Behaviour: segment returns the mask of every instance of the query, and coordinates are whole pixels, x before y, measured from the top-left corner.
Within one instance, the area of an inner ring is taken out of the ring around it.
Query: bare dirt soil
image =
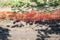
[[[35,28],[36,24],[34,24],[31,26],[32,25],[27,25],[23,27],[17,27],[13,28],[9,27],[6,26],[8,22],[9,25],[9,22],[5,21],[0,21],[0,28],[1,28],[2,28],[2,29],[1,29],[0,29],[0,33],[1,35],[1,31],[3,29],[5,29],[3,30],[8,29],[9,31],[9,33],[6,31],[4,31],[4,35],[8,34],[10,35],[8,36],[3,36],[4,37],[2,38],[1,38],[0,39],[5,40],[9,39],[10,40],[42,40],[45,38],[43,36],[47,34],[45,34],[45,33],[41,31],[39,35],[39,33],[39,32],[35,30],[37,29],[41,30],[39,29],[44,29],[44,30],[49,27],[45,26],[39,27],[38,26],[36,27]],[[54,34],[48,34],[50,37],[51,38],[47,37],[45,39],[46,40],[60,40],[60,34],[56,34],[52,33]],[[41,36],[42,34],[42,37],[39,37],[40,34]],[[2,39],[4,38],[6,37],[6,39]],[[5,34],[5,32],[6,32],[6,33]],[[0,36],[1,37],[3,37],[1,36]],[[41,38],[43,39],[40,39]]]
[[[45,35],[44,32],[40,32],[40,35],[38,31],[35,31],[35,29],[46,29],[47,28],[47,26],[43,26],[43,27],[35,27],[35,24],[31,26],[28,25],[24,27],[16,27],[16,28],[7,27],[6,25],[9,24],[9,23],[12,24],[12,23],[9,22],[7,23],[6,21],[0,21],[0,27],[1,29],[0,29],[0,38],[1,40],[8,40],[9,39],[9,40],[43,40],[44,37],[42,37],[40,36],[41,34],[43,36]],[[60,34],[54,34],[54,33],[53,34],[48,34],[50,36],[50,38],[48,37],[45,38],[45,40],[60,40]],[[8,7],[2,8],[2,7],[0,7],[0,11],[11,11],[11,8]],[[7,30],[6,32],[5,30]],[[6,36],[9,35],[9,36]],[[5,34],[3,35],[3,34]],[[6,34],[8,34],[6,35]],[[8,30],[7,29],[8,29]],[[9,32],[8,32],[9,31]],[[42,34],[43,34],[43,35]],[[41,39],[42,38],[42,39]]]

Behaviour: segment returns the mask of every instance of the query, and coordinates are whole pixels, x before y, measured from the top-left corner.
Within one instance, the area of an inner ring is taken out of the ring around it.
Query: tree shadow
[[[45,29],[39,29],[35,30],[38,31],[37,39],[35,40],[45,40],[45,38],[49,38],[51,37],[47,34],[59,34],[60,36],[60,25],[58,24],[60,21],[59,22],[57,21],[47,21],[43,22],[40,22],[40,24],[45,25],[43,24],[48,24],[49,26],[49,27]],[[52,28],[49,30],[48,29],[48,28]]]
[[[9,40],[8,37],[9,35],[10,37],[9,33],[9,29],[4,28],[0,27],[0,40]]]

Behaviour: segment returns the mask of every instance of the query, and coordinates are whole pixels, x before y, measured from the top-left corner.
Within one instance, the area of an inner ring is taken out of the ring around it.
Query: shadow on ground
[[[40,22],[40,24],[45,25],[43,24],[48,24],[50,26],[48,27],[52,29],[48,30],[48,28],[46,29],[39,29],[35,30],[38,31],[37,39],[35,40],[45,40],[45,38],[49,38],[51,37],[47,34],[54,34],[58,35],[56,34],[60,35],[60,24],[59,26],[57,21],[51,21],[49,22]],[[60,22],[60,21],[59,20],[59,22]]]
[[[5,28],[0,27],[0,40],[8,40],[8,36],[11,36],[9,34],[9,30]]]
[[[38,33],[37,38],[36,40],[45,40],[45,38],[49,38],[51,37],[47,35],[50,34],[60,34],[60,28],[51,28],[51,30],[45,29],[47,30],[42,30],[38,29]],[[43,31],[44,34],[42,34]]]

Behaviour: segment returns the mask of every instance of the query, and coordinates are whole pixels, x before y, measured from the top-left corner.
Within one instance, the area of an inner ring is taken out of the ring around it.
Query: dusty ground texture
[[[45,32],[48,27],[48,26],[42,26],[42,25],[36,26],[36,24],[30,25],[28,24],[22,27],[15,27],[15,28],[7,27],[6,25],[8,24],[10,24],[11,26],[12,22],[9,21],[7,22],[7,21],[0,21],[0,38],[1,40],[8,40],[9,39],[9,40],[60,40],[60,33],[59,34],[55,34],[55,33],[50,34],[48,33],[47,35],[46,32]],[[39,31],[39,30],[42,30],[42,29],[45,30],[44,32],[43,31]],[[47,37],[47,36],[50,36],[50,37]],[[48,30],[50,30],[50,28]],[[38,31],[36,31],[37,29]],[[9,29],[7,30],[7,29]],[[8,35],[10,35],[8,36]],[[41,26],[42,26],[42,27]],[[39,30],[38,29],[39,29]],[[44,37],[45,36],[45,37]]]
[[[20,8],[17,7],[5,6],[0,6],[0,11],[13,11],[11,10],[16,11],[16,12],[20,9],[22,11],[27,11],[32,9],[36,10],[45,11],[53,11],[59,9],[60,9],[60,5],[56,6],[49,6],[47,5],[43,7],[31,7],[33,8],[29,7],[18,7]],[[13,10],[13,9],[14,9],[15,10]]]
[[[10,21],[0,21],[0,40],[60,40],[60,32],[58,34],[56,34],[58,32],[54,33],[52,32],[52,34],[47,33],[50,31],[46,32],[47,30],[46,29],[48,28],[48,26],[41,26],[40,24],[39,26],[36,26],[36,24],[30,25],[29,24],[28,25],[25,25],[25,23],[24,23],[25,26],[22,27],[15,27],[15,28],[7,27],[6,25],[8,24],[12,26],[13,24],[12,22],[14,22],[12,21],[10,22]],[[4,8],[3,7],[0,7],[0,11],[8,11],[8,10],[11,11],[11,8],[7,7]],[[43,31],[38,31],[43,29]],[[50,36],[50,37],[47,37],[47,36]],[[49,29],[50,29],[50,28]],[[36,30],[37,30],[37,31]],[[60,31],[60,30],[59,30]]]

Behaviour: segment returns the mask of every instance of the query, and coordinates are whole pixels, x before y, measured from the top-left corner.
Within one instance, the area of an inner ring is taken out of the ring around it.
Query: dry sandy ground
[[[7,27],[6,26],[7,23],[2,21],[1,23],[0,21],[0,27],[9,29],[10,30],[9,33],[10,37],[7,38],[10,40],[36,40],[37,36],[37,32],[31,28],[29,27],[20,27],[22,28],[18,27],[15,28]]]
[[[28,28],[29,29],[24,28],[18,29],[20,28],[13,28],[15,29],[11,29],[10,34],[11,35],[10,39],[13,40],[35,40],[36,38],[37,32],[35,32],[35,31]]]
[[[22,28],[8,28],[10,31],[9,32],[10,37],[8,37],[9,40],[36,40],[37,39],[37,35],[38,33],[32,29],[30,28],[24,28],[22,27]],[[51,38],[47,38],[45,40],[60,40],[60,35],[52,34],[50,36],[51,36]],[[7,27],[6,27],[7,28]]]
[[[9,33],[10,37],[7,38],[10,40],[36,40],[37,38],[37,36],[38,32],[33,29],[29,27],[23,27],[19,28],[21,27],[16,28],[12,28],[4,26],[2,25],[6,25],[6,23],[5,22],[1,23],[0,21],[0,28],[2,26],[2,28],[6,28],[10,30]],[[51,38],[47,38],[44,40],[60,40],[60,35],[58,34],[59,35],[53,34],[49,35],[51,36]],[[11,7],[10,9],[9,7],[3,8],[1,6],[0,11],[9,11],[7,10],[11,11]],[[44,27],[43,26],[43,28],[44,28]]]
[[[30,27],[20,27],[22,28],[18,27],[14,28],[4,26],[6,25],[6,22],[0,22],[0,27],[9,29],[10,30],[9,33],[10,36],[7,38],[10,40],[36,40],[37,38],[38,32],[33,29]],[[44,40],[60,40],[60,35],[58,34],[50,34],[52,35],[48,34],[52,37],[51,38],[47,38]],[[43,28],[45,28],[44,26]],[[33,26],[32,25],[32,27],[33,27]],[[38,27],[38,29],[39,29],[39,28]]]
[[[12,7],[0,7],[0,11],[12,11],[11,8]]]

